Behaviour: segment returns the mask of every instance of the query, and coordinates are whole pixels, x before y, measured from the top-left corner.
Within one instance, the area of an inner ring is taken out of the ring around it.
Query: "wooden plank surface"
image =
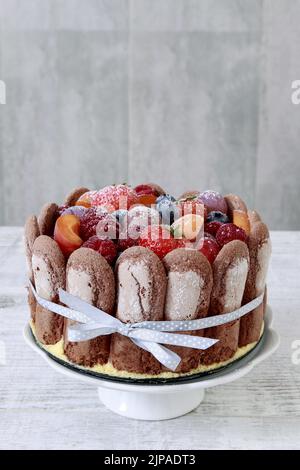
[[[235,382],[207,390],[204,402],[196,411],[178,419],[162,422],[140,422],[123,418],[113,414],[98,402],[96,387],[60,375],[46,365],[44,361],[25,344],[21,334],[28,317],[24,287],[26,280],[21,228],[1,227],[0,232],[0,314],[1,318],[0,337],[0,449],[128,449],[193,449],[210,448],[215,449],[230,448],[283,449],[300,447],[300,366],[292,363],[292,342],[300,339],[300,232],[272,232],[273,250],[272,262],[269,274],[269,302],[274,312],[274,325],[281,335],[281,346],[275,354],[245,377]]]

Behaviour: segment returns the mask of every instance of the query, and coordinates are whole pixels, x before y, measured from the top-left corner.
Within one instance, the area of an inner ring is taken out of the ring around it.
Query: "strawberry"
[[[100,190],[95,193],[91,198],[91,206],[105,206],[108,210],[110,212],[121,209],[129,209],[133,205],[138,203],[138,197],[136,191],[128,186],[124,184],[115,185],[107,186]]]
[[[177,239],[173,238],[170,232],[166,227],[159,225],[153,225],[145,228],[142,232],[139,241],[139,245],[151,249],[161,260],[168,253],[173,250],[177,248],[186,246],[183,239]]]

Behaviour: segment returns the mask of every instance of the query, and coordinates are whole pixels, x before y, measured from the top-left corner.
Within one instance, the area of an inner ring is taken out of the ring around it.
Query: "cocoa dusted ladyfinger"
[[[75,205],[75,204],[82,195],[89,191],[89,189],[85,187],[76,187],[78,188],[74,188],[66,197],[64,202],[67,206],[71,206]]]
[[[59,213],[58,212],[58,205],[55,203],[46,203],[42,208],[40,213],[38,217],[38,221],[40,232],[42,235],[46,235],[51,236],[53,235],[55,223],[57,218],[58,218]]]
[[[164,312],[164,320],[192,320],[205,317],[208,311],[213,280],[211,265],[205,256],[198,251],[179,248],[167,254],[163,260],[164,265],[167,273],[167,291]],[[198,366],[202,351],[195,349],[178,346],[174,346],[168,345],[167,347],[175,352],[181,357],[181,361],[175,372],[183,373],[190,371]],[[198,331],[184,332],[186,334],[204,336],[204,330],[196,330]]]
[[[35,215],[32,215],[27,218],[24,229],[24,238],[27,267],[29,280],[34,284],[34,277],[32,267],[32,251],[35,240],[40,234],[38,223]],[[36,301],[32,291],[29,286],[28,293],[28,302],[32,319],[35,321]]]
[[[167,281],[164,267],[157,255],[147,248],[141,247],[132,247],[124,251],[119,258],[116,265],[117,298],[116,317],[125,323],[132,323],[144,321],[156,321],[163,320],[164,305]],[[114,367],[120,370],[125,370],[131,372],[157,374],[161,371],[161,365],[152,354],[135,345],[129,338],[118,334],[114,334],[112,340],[110,357]]]
[[[38,295],[43,298],[57,303],[59,298],[58,293],[59,288],[65,289],[65,259],[57,243],[51,238],[45,235],[41,235],[35,239],[33,247],[32,264],[34,276],[35,287]],[[56,344],[61,338],[63,333],[64,319],[63,317],[48,310],[37,304],[35,320],[36,335],[39,341],[44,344]]]
[[[99,253],[91,249],[82,247],[73,252],[70,257],[67,264],[67,270],[66,289],[70,294],[74,295],[102,310],[109,314],[112,314],[115,301],[115,283],[113,271],[103,256]],[[64,349],[66,356],[73,362],[80,365],[91,367],[97,364],[105,364],[108,360],[110,348],[110,335],[99,336],[90,340],[77,342],[69,342],[67,338],[68,328],[70,324],[74,324],[74,321],[65,319]]]
[[[244,293],[243,301],[244,305],[254,299],[265,291],[266,278],[271,252],[271,243],[267,226],[262,222],[259,221],[251,225],[251,230],[248,239],[248,244],[250,259],[250,266]],[[240,347],[259,340],[263,321],[264,308],[264,302],[248,314],[241,318],[240,324],[239,343]]]
[[[259,214],[256,210],[248,210],[248,217],[250,222],[250,226],[251,226],[258,222],[261,222],[261,218]]]
[[[211,297],[210,308],[210,315],[216,315],[226,313],[233,311],[241,306],[246,281],[249,267],[249,253],[246,243],[239,240],[234,240],[223,246],[216,258],[213,264],[213,274],[214,280]],[[237,352],[239,337],[239,329],[240,319],[226,324],[206,329],[206,336],[220,341],[205,351],[201,357],[201,363],[208,365],[217,362],[225,361],[231,358]]]
[[[229,217],[232,219],[233,213],[233,211],[237,211],[235,210],[246,212],[247,214],[247,207],[244,201],[237,195],[231,193],[224,196],[224,198],[227,204],[228,212]]]

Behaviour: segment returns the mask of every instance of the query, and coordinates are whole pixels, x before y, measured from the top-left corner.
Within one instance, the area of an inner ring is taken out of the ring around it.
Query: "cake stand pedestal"
[[[200,405],[204,397],[205,389],[231,382],[248,374],[254,367],[274,353],[279,345],[279,335],[271,328],[272,316],[272,309],[268,306],[265,318],[265,330],[260,344],[252,353],[227,367],[208,375],[193,379],[190,375],[189,382],[175,381],[155,384],[151,383],[138,383],[133,381],[108,380],[98,377],[85,374],[79,369],[67,367],[51,358],[48,354],[37,345],[33,338],[29,325],[25,326],[24,337],[27,343],[47,361],[49,365],[57,371],[70,377],[92,383],[98,387],[99,399],[107,408],[116,413],[129,418],[144,420],[165,420],[181,416],[191,411]]]

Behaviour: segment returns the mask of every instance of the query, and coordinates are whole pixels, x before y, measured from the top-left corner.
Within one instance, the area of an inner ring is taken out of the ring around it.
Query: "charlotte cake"
[[[243,200],[237,195],[229,194],[224,197],[215,191],[188,191],[177,199],[169,195],[159,186],[152,182],[132,188],[126,185],[109,186],[95,192],[84,187],[76,188],[67,196],[63,207],[51,202],[45,205],[38,217],[30,216],[25,223],[25,244],[29,279],[40,297],[58,303],[58,289],[63,289],[126,323],[167,320],[172,321],[182,320],[187,321],[231,312],[266,292],[266,279],[271,250],[271,244],[268,229],[257,212],[248,210]],[[30,289],[28,299],[30,309],[32,331],[41,346],[53,354],[80,367],[111,375],[131,377],[174,377],[215,369],[233,361],[250,351],[258,343],[263,331],[263,317],[266,306],[266,295],[263,303],[240,319],[223,325],[182,333],[220,339],[217,343],[205,351],[181,346],[166,346],[182,358],[175,372],[170,371],[151,354],[126,337],[116,333],[78,342],[68,342],[68,329],[73,322],[38,305]]]

